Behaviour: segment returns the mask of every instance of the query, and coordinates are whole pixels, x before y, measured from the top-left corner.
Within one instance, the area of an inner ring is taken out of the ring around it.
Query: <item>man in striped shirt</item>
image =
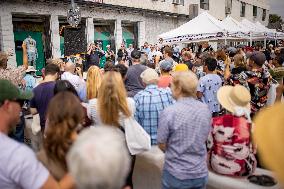
[[[166,89],[158,88],[157,84],[159,79],[157,72],[153,69],[147,68],[141,75],[142,81],[147,85],[145,89],[137,93],[134,97],[136,107],[135,118],[139,124],[143,127],[150,136],[152,145],[157,145],[157,130],[160,113],[162,111],[169,105],[173,104],[173,99],[169,88]]]

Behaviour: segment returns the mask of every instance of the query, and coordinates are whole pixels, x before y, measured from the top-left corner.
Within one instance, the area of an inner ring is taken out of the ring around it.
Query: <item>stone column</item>
[[[144,45],[144,42],[146,42],[146,32],[145,21],[141,21],[139,22],[138,23],[138,48],[139,48]]]
[[[120,47],[120,46],[123,41],[122,27],[121,23],[121,19],[116,19],[115,24],[115,37],[116,51],[117,53],[117,51]]]
[[[95,36],[94,32],[95,34],[94,25],[93,18],[87,18],[86,21],[86,31],[87,41],[87,45],[89,45],[89,44],[94,42],[94,34]],[[87,47],[86,48],[87,50]]]
[[[50,22],[50,29],[51,41],[52,57],[55,58],[59,58],[61,57],[60,42],[59,26],[59,22],[58,17],[57,15],[51,15]]]
[[[0,38],[1,50],[6,52],[8,51],[12,53],[14,55],[10,57],[9,56],[8,65],[17,66],[15,50],[15,46],[13,29],[12,16],[11,12],[7,12],[3,9],[2,11],[0,8]],[[18,63],[21,64],[23,63]]]

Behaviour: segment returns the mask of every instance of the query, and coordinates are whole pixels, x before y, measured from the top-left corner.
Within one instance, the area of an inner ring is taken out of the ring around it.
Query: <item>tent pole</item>
[[[252,34],[250,32],[250,47],[252,47]]]
[[[275,47],[277,47],[277,32],[275,35]]]
[[[266,50],[267,44],[267,34],[265,34],[264,43],[264,47]]]

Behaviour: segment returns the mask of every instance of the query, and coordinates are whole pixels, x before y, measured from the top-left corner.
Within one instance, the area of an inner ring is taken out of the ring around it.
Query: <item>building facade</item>
[[[22,64],[22,51],[21,47],[22,43],[27,36],[31,36],[37,41],[38,57],[36,64],[38,69],[44,66],[46,58],[55,58],[64,56],[68,56],[86,51],[89,43],[96,41],[102,43],[103,48],[109,43],[113,49],[118,49],[123,42],[127,45],[132,44],[139,49],[146,41],[150,43],[156,43],[158,35],[177,27],[193,18],[206,9],[214,16],[219,19],[224,19],[229,12],[234,18],[242,19],[241,12],[243,3],[245,3],[244,17],[250,20],[258,20],[266,25],[268,18],[269,11],[268,0],[233,0],[229,1],[225,0],[74,0],[80,8],[82,20],[77,28],[71,28],[67,22],[67,12],[72,0],[0,0],[0,50],[4,51],[11,50],[14,55],[9,60],[10,64],[18,65]],[[265,19],[262,18],[265,11],[266,13]]]
[[[217,19],[222,20],[228,15],[230,15],[237,20],[240,21],[244,18],[245,18],[253,22],[259,21],[261,23],[266,26],[268,25],[269,15],[269,11],[270,7],[269,4],[269,0],[200,0],[200,5],[201,11],[208,10],[210,14],[217,18]]]

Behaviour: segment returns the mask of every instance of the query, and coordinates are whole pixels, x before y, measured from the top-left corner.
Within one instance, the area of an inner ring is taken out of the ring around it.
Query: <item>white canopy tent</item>
[[[215,40],[219,38],[224,36],[226,32],[221,22],[206,12],[204,12],[199,15],[193,19],[177,28],[170,31],[162,34],[157,37],[164,39],[163,40],[167,43],[182,43],[198,41],[207,40]]]
[[[220,23],[222,23],[224,28],[225,28],[228,33],[228,36],[239,38],[248,38],[250,33],[250,30],[246,28],[246,27],[236,20],[230,16],[228,16]]]
[[[277,31],[274,29],[269,29],[263,25],[259,22],[257,21],[255,24],[258,29],[259,27],[259,31],[264,31],[262,32],[266,33],[267,38],[273,38],[273,39],[275,38],[275,34],[277,34]]]
[[[254,23],[246,19],[244,19],[239,23],[241,24],[245,27],[250,31],[250,35],[251,39],[264,39],[265,37],[265,31],[260,30]]]
[[[228,16],[222,21],[218,20],[205,11],[193,19],[177,28],[165,33],[159,35],[158,38],[162,38],[164,41],[164,43],[184,43],[206,41],[215,41],[221,39],[225,40],[226,45],[227,39],[231,39],[235,40],[244,39],[250,40],[251,45],[253,40],[262,40],[271,39],[284,38],[284,33],[276,32],[276,30],[269,29],[260,23],[258,22],[254,23],[244,18],[241,22],[239,22],[230,16]]]

